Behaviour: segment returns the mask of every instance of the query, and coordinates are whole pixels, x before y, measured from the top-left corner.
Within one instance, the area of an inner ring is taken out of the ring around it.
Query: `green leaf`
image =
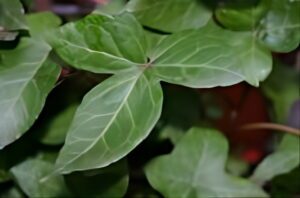
[[[111,15],[115,14],[119,14],[123,11],[126,4],[126,0],[108,0],[107,3],[100,4],[96,10],[95,9],[94,13],[107,14],[111,14]]]
[[[47,125],[44,130],[46,130],[45,135],[42,136],[41,141],[42,143],[50,145],[56,145],[63,144],[67,133],[73,118],[76,110],[79,104],[75,104],[70,106],[61,112],[52,119]]]
[[[133,70],[129,72],[119,74],[109,78],[89,92],[84,98],[76,113],[67,136],[65,144],[61,151],[57,161],[57,170],[63,173],[68,173],[77,170],[84,170],[104,167],[120,159],[126,155],[144,139],[146,138],[157,121],[161,113],[162,99],[162,93],[161,88],[158,82],[140,71]]]
[[[26,16],[26,20],[28,24],[30,33],[31,36],[37,39],[40,39],[45,40],[48,35],[48,34],[52,33],[55,29],[59,27],[61,23],[62,23],[60,18],[54,14],[50,12],[42,12],[38,13],[30,14]]]
[[[116,73],[117,71],[129,69],[137,66],[138,63],[141,64],[145,63],[147,59],[146,55],[147,43],[142,27],[130,13],[124,13],[123,14],[115,17],[115,18],[108,16],[92,14],[77,22],[68,24],[62,27],[52,40],[52,44],[58,54],[62,58],[68,63],[77,68],[90,71],[97,73]]]
[[[80,172],[75,172],[71,174],[66,176],[65,180],[68,187],[73,193],[79,197],[100,197],[98,198],[105,197],[112,197],[110,198],[119,197],[123,197],[127,190],[129,179],[126,160],[121,160],[121,161],[113,164],[105,168],[95,170]]]
[[[53,174],[54,168],[52,164],[48,162],[35,159],[29,159],[16,166],[11,169],[11,173],[12,173],[15,180],[25,194],[30,197],[65,197],[69,194],[65,185],[63,177],[59,175]]]
[[[265,79],[271,71],[272,65],[272,58],[270,52],[258,44],[251,33],[237,32],[229,31],[210,25],[198,30],[190,30],[174,34],[161,41],[150,59],[152,71],[162,80],[167,82],[195,88],[206,88],[218,86],[226,86],[235,84],[244,80],[253,85],[258,86],[259,82]]]
[[[24,196],[20,190],[16,187],[12,187],[8,189],[0,192],[0,198],[23,198]]]
[[[203,2],[196,0],[135,0],[131,0],[127,6],[127,11],[134,13],[137,18],[143,25],[156,29],[167,32],[175,32],[187,29],[195,29],[203,26],[207,24],[212,15],[210,10],[205,6]]]
[[[216,17],[219,22],[224,26],[227,28],[234,30],[254,30],[255,28],[259,23],[262,18],[265,14],[267,10],[269,5],[269,1],[267,0],[261,0],[257,3],[256,1],[248,1],[241,0],[237,1],[228,1],[224,3],[226,4],[220,7],[216,10]]]
[[[8,30],[14,30],[27,29],[27,27],[24,14],[24,10],[19,0],[0,0],[0,31],[1,29]]]
[[[265,18],[262,20],[261,25],[262,26],[259,34],[260,38],[272,51],[281,52],[287,52],[291,51],[295,49],[299,46],[300,40],[300,17],[299,13],[300,7],[300,1],[288,0],[272,0],[271,7]]]
[[[296,167],[300,164],[300,137],[288,134],[283,137],[282,141],[277,150],[272,154],[267,157],[260,163],[251,177],[251,179],[257,183],[262,184],[270,180],[276,176],[282,174],[287,173]]]
[[[262,83],[262,89],[265,95],[272,101],[275,111],[276,121],[282,123],[286,123],[287,121],[289,110],[292,106],[293,102],[300,98],[299,95],[299,77],[300,79],[299,73],[294,69],[277,61],[274,65],[274,68],[272,72],[265,82]],[[286,77],[284,81],[280,80],[283,76]]]
[[[42,43],[38,43],[31,39],[23,39],[16,49],[7,51],[0,51],[0,113],[2,116],[0,120],[0,149],[18,139],[23,133],[27,131],[34,122],[42,109],[47,95],[55,84],[60,71],[58,67],[47,59],[50,47]]]
[[[214,130],[208,129],[192,128],[177,144],[174,150],[171,154],[159,157],[150,162],[146,167],[146,175],[151,185],[165,197],[194,197],[266,197],[266,195],[259,187],[247,180],[229,175],[224,172],[225,164],[227,159],[228,147],[226,140],[221,134]]]

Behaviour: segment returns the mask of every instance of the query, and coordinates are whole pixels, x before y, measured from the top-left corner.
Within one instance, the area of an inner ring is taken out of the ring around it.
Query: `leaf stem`
[[[281,131],[282,131],[295,135],[300,136],[300,129],[295,128],[284,125],[273,123],[267,123],[263,122],[261,123],[257,123],[247,124],[241,127],[241,129],[246,130],[266,129]]]

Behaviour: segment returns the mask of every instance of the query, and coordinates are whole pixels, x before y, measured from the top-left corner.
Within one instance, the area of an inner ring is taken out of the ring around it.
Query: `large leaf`
[[[206,129],[192,128],[176,146],[174,151],[168,155],[159,157],[150,162],[146,167],[146,175],[151,185],[166,197],[229,197],[266,197],[266,195],[259,187],[247,180],[229,175],[223,171],[224,169],[227,158],[228,148],[228,144],[223,136],[219,133],[213,130]]]
[[[285,135],[279,147],[275,152],[264,159],[259,165],[256,169],[254,173],[251,177],[252,180],[260,184],[264,184],[265,182],[270,180],[276,176],[282,174],[287,173],[298,166],[300,163],[300,137],[295,136],[287,134],[288,135]]]
[[[30,197],[65,197],[69,194],[65,185],[63,177],[61,175],[53,174],[54,166],[50,163],[45,161],[34,159],[29,159],[16,166],[11,169],[11,173],[12,173],[15,180],[25,194]]]
[[[138,19],[143,25],[160,30],[167,32],[175,32],[187,29],[196,28],[202,27],[208,22],[211,17],[211,11],[205,6],[203,2],[196,0],[135,0],[131,0],[127,6],[127,10],[130,12],[133,12]]]
[[[107,197],[112,197],[110,198],[119,197],[123,197],[126,192],[129,183],[129,179],[126,160],[122,160],[118,162],[111,165],[107,167],[95,170],[87,171],[75,172],[65,177],[65,180],[68,187],[73,193],[79,197],[100,197],[98,198]]]
[[[262,25],[261,30],[259,34],[261,39],[272,51],[281,52],[288,52],[298,47],[300,42],[300,17],[299,13],[300,7],[300,1],[284,0],[272,0],[271,7],[265,18],[261,21]]]
[[[54,85],[58,76],[60,71],[58,67],[47,59],[50,47],[42,43],[38,43],[31,39],[23,39],[15,50],[7,51],[1,51],[0,54],[1,58],[0,67],[0,114],[2,115],[0,121],[0,149],[19,138],[22,134],[28,130],[38,116],[45,102],[46,97]]]
[[[198,88],[233,85],[244,80],[253,85],[258,86],[259,82],[265,79],[271,71],[272,65],[272,60],[270,52],[258,44],[251,33],[237,32],[229,31],[209,25],[198,30],[192,30],[174,34],[161,41],[150,58],[152,72],[155,72],[158,77],[164,81],[171,83]]]
[[[27,27],[24,14],[24,10],[19,0],[0,0],[0,31],[1,29],[10,30],[14,30],[27,29]]]
[[[119,74],[108,79],[96,87],[86,95],[78,109],[66,139],[66,143],[61,151],[57,161],[57,169],[63,173],[68,173],[77,170],[82,170],[99,168],[104,167],[122,158],[140,143],[149,133],[154,126],[160,116],[162,103],[162,92],[159,83],[155,80],[151,79],[140,71],[133,70],[129,72]]]
[[[143,64],[147,61],[146,54],[147,44],[143,29],[133,16],[128,13],[123,13],[123,14],[114,18],[106,15],[101,15],[93,14],[88,16],[82,20],[74,23],[70,23],[62,27],[52,40],[52,44],[56,50],[57,53],[68,63],[77,68],[99,73],[115,73],[116,71],[130,69],[128,68],[136,67],[137,63]]]

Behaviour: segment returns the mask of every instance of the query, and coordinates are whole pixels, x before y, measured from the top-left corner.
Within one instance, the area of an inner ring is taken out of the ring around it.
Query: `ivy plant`
[[[152,149],[165,139],[171,138],[172,153],[165,156],[156,156],[144,163],[141,171],[152,187],[148,186],[155,195],[160,194],[167,197],[268,197],[262,186],[277,175],[289,172],[299,165],[299,138],[294,135],[285,136],[278,149],[261,163],[250,178],[243,178],[232,175],[225,170],[229,148],[226,138],[211,126],[207,128],[176,129],[171,126],[160,127],[161,115],[165,105],[165,85],[198,89],[231,86],[242,82],[257,87],[270,76],[273,67],[274,60],[272,52],[288,53],[296,49],[300,42],[300,2],[287,0],[227,1],[216,3],[203,0],[147,0],[113,1],[97,9],[88,15],[62,25],[62,19],[51,12],[35,13],[25,13],[21,3],[17,0],[0,0],[0,31],[4,36],[0,36],[0,184],[11,180],[17,185],[6,187],[0,197],[28,196],[33,197],[83,197],[87,195],[95,197],[115,197],[130,196],[130,155],[159,131],[161,139],[152,141]],[[51,97],[62,83],[66,85],[64,71],[75,73],[73,84],[61,93],[63,99]],[[265,93],[276,105],[279,97],[286,97],[275,90],[277,87],[267,82],[262,86]],[[287,110],[291,104],[281,102],[275,109],[278,117],[284,118],[286,112],[280,112],[280,108]],[[53,101],[58,111],[53,113],[49,101]],[[21,150],[25,152],[24,156],[10,157]],[[18,39],[12,40],[7,37],[13,33],[18,34]],[[274,161],[281,161],[277,166],[270,169]],[[297,87],[293,81],[286,87]],[[80,87],[70,94],[71,87]],[[92,83],[87,82],[89,77],[93,79]],[[6,47],[14,42],[14,47]],[[54,116],[46,115],[50,111]],[[166,129],[171,129],[164,135]],[[62,108],[61,104],[68,104]]]

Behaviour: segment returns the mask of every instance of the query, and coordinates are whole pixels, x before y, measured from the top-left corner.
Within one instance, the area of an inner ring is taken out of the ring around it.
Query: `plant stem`
[[[300,136],[300,129],[298,129],[284,125],[273,123],[267,123],[261,122],[263,123],[257,123],[247,124],[241,127],[242,130],[249,130],[264,129],[268,129],[273,130],[282,131],[295,135]]]

